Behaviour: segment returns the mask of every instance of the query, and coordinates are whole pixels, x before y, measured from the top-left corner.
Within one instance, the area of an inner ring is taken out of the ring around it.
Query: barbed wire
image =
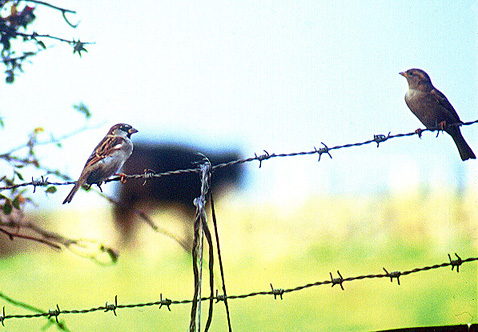
[[[334,286],[339,285],[342,290],[345,290],[343,283],[368,279],[375,279],[390,278],[392,283],[395,279],[400,286],[400,278],[409,275],[417,273],[451,266],[451,270],[458,272],[461,265],[468,262],[478,261],[478,257],[471,257],[463,260],[459,255],[455,253],[456,259],[448,254],[449,261],[443,263],[414,268],[409,270],[388,272],[387,268],[383,268],[385,273],[371,274],[348,277],[343,277],[341,273],[337,271],[338,277],[334,277],[333,273],[329,271],[330,279],[310,283],[290,288],[276,288],[270,283],[270,290],[264,291],[253,292],[237,295],[221,295],[216,290],[216,295],[212,297],[202,297],[200,301],[215,301],[214,303],[230,300],[242,299],[251,297],[272,295],[276,299],[282,299],[284,294],[300,291],[308,288],[326,285]],[[190,304],[198,300],[184,299],[186,300],[173,300],[168,298],[164,298],[161,293],[159,301],[155,301],[142,303],[124,304],[118,304],[118,296],[116,295],[113,303],[105,302],[105,305],[83,309],[74,309],[64,310],[57,304],[55,309],[51,309],[47,311],[40,312],[33,314],[16,314],[8,315],[4,306],[0,315],[0,323],[5,327],[5,321],[11,319],[26,319],[43,317],[49,319],[54,318],[58,324],[58,318],[60,315],[77,314],[86,314],[99,311],[110,312],[117,316],[116,311],[120,309],[126,309],[158,306],[159,309],[166,307],[170,312],[173,305]],[[0,298],[6,298],[4,295],[0,294]],[[39,309],[34,310],[39,312]]]
[[[452,271],[456,266],[457,273],[462,264],[478,260],[478,257],[473,257],[462,260],[456,253],[453,259],[449,253],[449,261],[444,263],[415,268],[410,270],[388,272],[387,268],[383,268],[384,273],[363,275],[344,278],[338,269],[335,275],[329,271],[329,279],[310,283],[290,288],[276,288],[270,283],[270,290],[228,296],[225,292],[225,284],[223,284],[223,295],[217,289],[214,297],[212,286],[210,297],[202,297],[200,291],[193,299],[177,300],[165,299],[161,293],[159,301],[128,304],[118,304],[118,299],[116,295],[113,303],[105,302],[106,305],[84,309],[62,310],[57,303],[56,308],[45,311],[35,308],[34,314],[20,314],[6,315],[5,305],[0,313],[0,322],[4,327],[4,322],[9,319],[20,319],[44,317],[48,319],[49,323],[56,323],[60,329],[64,324],[58,321],[59,315],[72,314],[85,314],[100,311],[108,312],[112,311],[115,316],[118,309],[158,306],[160,310],[164,305],[170,311],[172,305],[186,304],[199,305],[198,326],[200,321],[200,303],[205,300],[210,302],[210,312],[208,318],[209,325],[212,314],[213,303],[224,302],[227,308],[227,300],[243,299],[251,297],[272,295],[276,299],[282,299],[284,294],[300,291],[305,289],[329,284],[333,287],[337,285],[344,291],[344,283],[365,279],[390,278],[392,283],[395,279],[399,286],[401,277],[420,272],[451,266]],[[207,166],[211,172],[221,168],[255,161],[259,161],[259,168],[263,167],[262,162],[269,159],[280,157],[291,157],[303,155],[312,155],[317,154],[319,162],[323,154],[327,154],[332,159],[331,151],[346,148],[358,147],[375,143],[379,147],[381,143],[385,142],[391,139],[418,135],[420,138],[424,131],[435,131],[443,128],[432,128],[428,129],[420,129],[407,133],[380,135],[374,135],[373,139],[329,147],[323,141],[321,148],[308,151],[285,153],[270,153],[265,150],[263,154],[244,159],[235,160],[220,164]],[[136,179],[140,178],[146,181],[150,179],[194,172],[202,175],[202,185],[206,184],[204,176],[206,170],[204,164],[196,164],[194,168],[174,170],[161,173],[156,173],[150,170],[146,170],[141,174],[125,175],[126,179]],[[0,191],[29,186],[33,186],[33,193],[37,187],[67,185],[76,183],[73,181],[49,181],[47,176],[43,176],[35,181],[32,177],[31,181],[0,187]],[[197,202],[198,216],[205,214],[204,206],[207,189],[202,187],[201,196]],[[16,302],[0,293],[0,298],[20,307]],[[191,322],[193,331],[195,329],[195,314],[192,309]],[[120,176],[108,179],[104,182],[119,181]],[[478,124],[478,120],[459,124],[462,125]],[[149,225],[156,229],[153,222]],[[201,285],[200,279],[196,282]],[[197,224],[202,225],[203,221]],[[210,257],[210,262],[214,261]],[[210,273],[212,277],[212,267]],[[5,156],[9,158],[15,157]]]
[[[274,158],[290,157],[319,154],[318,161],[321,161],[322,154],[326,154],[332,159],[331,151],[336,150],[355,147],[359,147],[375,143],[379,148],[380,144],[395,138],[402,138],[416,135],[421,138],[422,132],[429,132],[438,131],[437,136],[443,128],[439,127],[433,128],[420,128],[412,132],[393,134],[390,131],[387,135],[381,134],[374,135],[372,139],[340,145],[329,146],[322,142],[321,143],[323,147],[317,148],[314,146],[314,150],[285,153],[270,153],[264,149],[261,155],[254,154],[254,157],[250,157],[245,159],[240,159],[211,166],[213,171],[222,168],[255,161],[259,161],[259,168],[263,167],[261,162]],[[199,166],[193,168],[173,170],[160,173],[156,173],[152,170],[145,170],[144,173],[118,176],[107,179],[104,183],[119,181],[122,177],[125,179],[143,179],[146,181],[149,179],[195,172],[199,173],[201,170]],[[36,180],[32,178],[31,181],[0,187],[0,191],[14,189],[22,187],[33,186],[35,191],[36,187],[54,186],[58,186],[75,184],[75,181],[67,181],[61,182],[49,181],[47,176],[43,176]],[[466,126],[478,123],[478,119],[473,121],[448,125],[448,127],[459,126]]]

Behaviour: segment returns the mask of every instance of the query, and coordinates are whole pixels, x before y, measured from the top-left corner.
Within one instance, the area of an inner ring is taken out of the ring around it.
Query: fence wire
[[[400,278],[409,275],[431,270],[447,267],[451,267],[452,272],[455,268],[458,273],[462,264],[478,261],[478,257],[472,257],[463,259],[455,253],[455,258],[448,254],[449,261],[443,263],[419,267],[408,270],[388,272],[387,268],[383,268],[384,273],[361,275],[357,276],[345,277],[338,270],[336,276],[331,272],[329,272],[330,279],[314,282],[290,288],[276,288],[270,283],[270,290],[259,291],[236,295],[223,295],[216,291],[216,295],[212,297],[202,297],[200,301],[209,301],[213,300],[216,303],[228,300],[233,300],[242,299],[259,296],[272,296],[276,299],[283,299],[284,294],[296,292],[313,287],[328,285],[333,287],[337,285],[343,290],[345,290],[344,283],[357,281],[360,280],[389,278],[392,283],[395,279],[400,286]],[[170,312],[172,306],[184,304],[190,304],[196,301],[191,299],[179,300],[175,300],[164,298],[160,293],[160,299],[156,301],[142,303],[124,304],[118,303],[118,298],[116,295],[112,303],[106,302],[105,305],[83,309],[61,309],[57,303],[56,308],[33,314],[8,314],[4,306],[0,315],[0,322],[4,327],[6,321],[12,319],[23,319],[40,318],[55,319],[56,323],[61,324],[58,320],[59,315],[80,314],[87,314],[95,312],[111,312],[116,316],[117,310],[148,307],[167,308]],[[0,297],[8,301],[9,298],[0,293]]]

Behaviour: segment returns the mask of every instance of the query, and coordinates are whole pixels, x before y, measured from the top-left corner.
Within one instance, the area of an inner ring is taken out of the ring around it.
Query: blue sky
[[[477,2],[473,1],[404,1],[394,2],[372,1],[227,1],[190,2],[186,1],[65,1],[51,2],[78,12],[71,20],[81,22],[75,31],[63,23],[60,13],[39,7],[34,29],[38,32],[95,42],[80,59],[68,46],[45,40],[46,44],[53,47],[34,58],[12,85],[0,82],[0,113],[7,127],[0,131],[2,150],[22,142],[33,128],[40,126],[46,129],[45,140],[50,133],[60,136],[82,127],[87,122],[70,107],[82,100],[94,114],[88,125],[96,128],[64,141],[63,148],[43,147],[38,151],[46,164],[77,177],[92,149],[114,122],[128,122],[140,130],[134,139],[158,142],[179,142],[217,148],[241,148],[246,158],[265,149],[271,153],[309,151],[323,142],[330,146],[369,139],[375,134],[410,132],[422,126],[405,105],[406,80],[397,73],[415,66],[426,70],[437,88],[446,95],[464,121],[478,120],[477,77]],[[309,195],[344,193],[358,194],[415,188],[419,183],[437,187],[478,186],[476,161],[462,162],[450,136],[425,133],[420,141],[417,137],[392,140],[377,149],[373,146],[335,151],[332,160],[325,158],[318,164],[316,156],[268,160],[259,171],[256,164],[249,165],[248,193],[253,197],[282,203],[300,201]],[[478,150],[478,125],[462,128],[463,134],[477,154]],[[64,187],[50,201],[60,204],[70,188]],[[84,193],[78,200],[89,200]]]

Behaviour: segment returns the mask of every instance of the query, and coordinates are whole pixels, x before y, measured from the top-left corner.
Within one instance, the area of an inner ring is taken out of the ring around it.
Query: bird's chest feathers
[[[405,100],[407,104],[410,109],[419,120],[428,128],[437,126],[439,121],[437,113],[437,109],[440,107],[435,99],[429,93],[414,89],[409,89],[405,96]]]
[[[409,89],[406,93],[405,98],[406,102],[412,102],[417,99],[424,95],[425,94],[421,91],[413,89]]]
[[[409,89],[405,96],[405,100],[410,109],[415,113],[419,113],[426,112],[430,108],[436,105],[436,101],[431,98],[430,94],[422,91],[413,89]]]

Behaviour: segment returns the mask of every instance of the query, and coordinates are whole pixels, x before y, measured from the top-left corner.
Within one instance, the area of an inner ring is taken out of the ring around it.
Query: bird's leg
[[[118,173],[120,174],[114,174],[120,177],[120,181],[123,185],[124,184],[127,182],[127,175],[123,173]]]
[[[437,125],[438,129],[438,131],[436,137],[438,137],[438,136],[440,132],[440,131],[444,131],[447,127],[446,121],[443,121],[441,122]]]

